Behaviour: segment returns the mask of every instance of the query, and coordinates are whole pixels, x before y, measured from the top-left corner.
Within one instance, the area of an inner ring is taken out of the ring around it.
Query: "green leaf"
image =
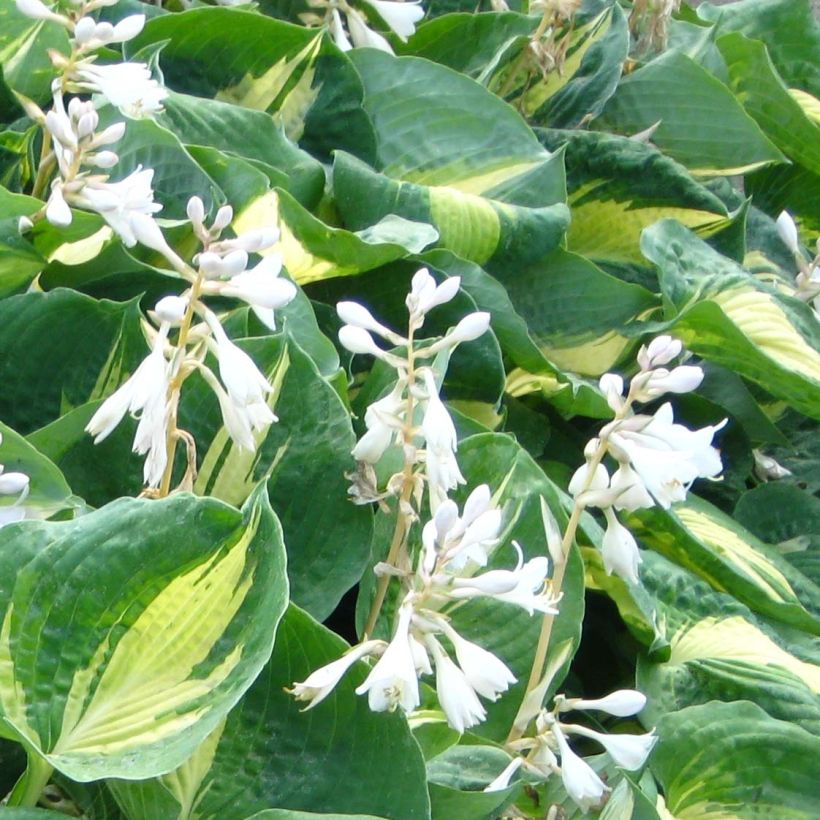
[[[315,205],[321,196],[324,185],[324,173],[320,163],[294,145],[273,122],[269,114],[218,101],[172,92],[164,102],[164,110],[157,120],[171,131],[184,143],[211,147],[251,160],[255,160],[281,172],[284,178],[281,184],[298,201],[307,207]]]
[[[240,10],[224,8],[197,8],[150,20],[141,34],[130,45],[136,49],[166,41],[160,60],[166,82],[176,90],[200,96],[216,96],[219,100],[277,115],[277,121],[292,140],[301,142],[308,151],[323,159],[338,147],[368,159],[373,155],[373,132],[367,117],[361,109],[362,95],[361,82],[349,59],[317,31]],[[208,42],[208,49],[202,50],[202,42]]]
[[[696,173],[711,175],[716,173],[729,174],[741,173],[774,162],[782,162],[786,159],[742,107],[728,88],[689,58],[677,52],[667,52],[623,79],[616,93],[608,102],[598,126],[629,134],[640,132],[660,123],[652,135],[652,140],[668,155]],[[715,122],[721,123],[717,130],[714,126]]]
[[[3,717],[26,744],[57,769],[79,782],[114,776],[149,777],[179,765],[237,702],[269,657],[277,625],[288,599],[281,531],[261,487],[241,513],[219,502],[180,495],[161,501],[123,499],[69,523],[17,523],[6,528],[0,560],[3,578],[0,601],[4,615],[0,638],[0,707]]]
[[[760,283],[741,267],[715,251],[680,224],[665,220],[644,231],[641,245],[643,253],[658,266],[663,294],[680,310],[670,329],[692,351],[760,384],[764,389],[810,416],[820,418],[820,331],[813,313],[805,303]]]
[[[72,492],[60,470],[44,455],[8,426],[0,422],[0,462],[3,466],[4,472],[23,472],[30,477],[30,490],[24,501],[25,508],[34,512],[37,517],[48,517],[60,510],[77,504],[77,500],[72,497]],[[11,503],[14,499],[9,497],[3,500]]]
[[[794,569],[775,551],[761,542],[726,515],[710,505],[690,495],[687,501],[666,511],[656,507],[634,513],[629,517],[630,527],[644,543],[709,582],[715,589],[728,591],[754,611],[816,634],[820,634],[820,589]]]
[[[4,388],[0,394],[0,416],[23,435],[38,428],[88,400],[108,396],[143,357],[145,346],[139,326],[137,305],[133,302],[121,304],[104,300],[98,301],[74,292],[60,289],[49,293],[28,293],[0,301],[0,375]],[[60,366],[56,372],[52,364],[58,361]]]
[[[727,64],[729,72],[729,86],[748,112],[772,141],[792,160],[814,174],[820,174],[820,127],[807,116],[798,102],[791,96],[787,87],[777,73],[763,43],[748,39],[741,34],[735,33],[721,37],[717,44]]]
[[[754,704],[743,702],[730,703],[712,703],[692,707],[664,716],[657,727],[660,741],[651,761],[652,769],[664,789],[667,809],[677,818],[714,818],[730,816],[744,819],[768,816],[791,820],[807,820],[815,814],[814,785],[820,775],[820,760],[816,753],[816,738],[805,730],[783,721],[774,720]]]
[[[726,221],[726,209],[722,202],[704,186],[693,179],[683,166],[646,143],[607,133],[538,129],[539,139],[552,151],[566,144],[567,194],[573,218],[566,237],[569,250],[599,262],[621,264],[643,263],[639,246],[641,231],[663,217],[674,217],[694,230],[711,232]]]
[[[816,96],[820,96],[820,67],[817,63],[817,54],[820,47],[820,28],[808,0],[745,0],[718,7],[710,3],[703,3],[698,9],[698,15],[705,20],[716,22],[718,32],[737,31],[750,38],[763,41],[779,73],[791,86],[802,88]]]
[[[354,505],[348,498],[345,474],[356,470],[350,453],[355,443],[349,414],[333,387],[319,374],[310,358],[284,334],[275,336],[239,341],[275,386],[271,405],[279,420],[258,437],[258,451],[249,452],[232,443],[224,427],[218,403],[211,389],[197,375],[186,384],[180,412],[180,426],[193,434],[198,443],[199,471],[194,490],[233,503],[241,503],[258,481],[266,480],[272,505],[282,523],[288,551],[288,570],[293,600],[319,618],[325,618],[332,612],[342,595],[360,579],[369,554],[373,517],[368,507]]]
[[[733,513],[735,519],[762,540],[770,544],[778,544],[795,539],[820,546],[820,499],[790,483],[774,481],[759,486],[743,494],[738,501]]]
[[[356,230],[370,226],[389,213],[432,224],[440,234],[442,246],[476,262],[538,258],[556,246],[568,222],[562,164],[543,149],[524,121],[508,106],[473,81],[439,65],[415,57],[398,58],[373,50],[353,51],[353,59],[365,82],[365,107],[377,133],[376,171],[341,152],[335,155],[333,182],[337,207],[346,227]]]
[[[545,257],[528,265],[511,268],[499,277],[518,313],[527,324],[531,336],[545,357],[563,369],[586,375],[597,376],[610,370],[632,344],[621,332],[626,325],[658,304],[655,296],[640,286],[624,282],[602,271],[584,257],[557,249]]]
[[[429,818],[429,810],[423,759],[402,715],[370,713],[366,700],[352,690],[364,680],[366,668],[361,662],[351,669],[327,699],[310,711],[300,711],[300,704],[283,689],[303,679],[320,666],[339,657],[346,648],[344,642],[292,605],[281,623],[272,658],[239,704],[185,767],[147,784],[117,781],[110,785],[132,820],[156,820],[154,798],[165,802],[166,810],[195,807],[198,816],[246,819],[271,806],[314,812],[362,812],[406,820]]]
[[[437,231],[424,222],[410,220],[391,214],[355,233],[327,225],[311,214],[286,192],[280,190],[269,194],[251,203],[233,224],[243,230],[265,225],[278,224],[281,236],[276,249],[282,255],[284,264],[290,276],[302,285],[331,278],[355,275],[406,257],[411,253],[418,253],[438,239]]]
[[[653,726],[667,713],[714,700],[727,701],[748,700],[755,703],[777,720],[787,720],[815,733],[820,726],[820,656],[794,638],[795,630],[781,629],[759,617],[729,594],[713,589],[705,582],[656,554],[647,552],[640,570],[645,595],[656,601],[654,619],[670,649],[663,657],[657,654],[639,659],[637,686],[649,699],[641,720]]]
[[[530,52],[530,38],[519,38],[517,48],[511,47],[505,55],[510,62],[491,72],[492,76],[486,80],[488,87],[516,106],[531,122],[566,128],[577,127],[600,114],[605,104],[616,89],[628,51],[629,37],[626,18],[618,5],[614,4],[592,16],[579,14],[571,27],[566,26],[555,34],[555,40],[561,44],[563,54],[558,65],[546,72],[533,57],[520,63],[522,49]],[[493,67],[491,62],[485,71],[489,74]]]

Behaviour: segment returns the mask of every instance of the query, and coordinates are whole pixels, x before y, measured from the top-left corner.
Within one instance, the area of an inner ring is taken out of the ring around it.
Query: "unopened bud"
[[[20,472],[9,472],[0,475],[0,495],[6,496],[13,495],[17,495],[27,490],[30,482],[29,476]]]
[[[790,214],[785,210],[781,212],[776,221],[776,225],[779,236],[783,242],[793,254],[800,254],[800,247],[797,229],[794,221]]]
[[[173,325],[179,324],[184,318],[188,305],[188,300],[182,297],[174,295],[170,295],[160,299],[156,304],[154,308],[154,312],[159,320],[163,322],[167,322]]]
[[[652,340],[648,346],[642,346],[638,354],[637,359],[639,364],[643,370],[648,370],[668,363],[678,356],[682,350],[682,343],[668,335],[662,335]]]

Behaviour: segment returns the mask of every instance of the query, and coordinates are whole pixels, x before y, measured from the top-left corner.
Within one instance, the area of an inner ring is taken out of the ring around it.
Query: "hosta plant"
[[[298,820],[311,817],[464,820],[487,818],[815,818],[820,770],[820,540],[816,422],[820,415],[820,30],[808,0],[743,0],[712,5],[666,0],[314,0],[195,3],[188,0],[0,0],[0,814],[12,817],[82,816],[91,820]]]

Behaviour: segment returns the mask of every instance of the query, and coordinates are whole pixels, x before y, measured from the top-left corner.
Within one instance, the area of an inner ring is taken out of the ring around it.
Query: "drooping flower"
[[[398,35],[402,41],[406,42],[408,38],[415,33],[415,26],[424,16],[424,11],[419,2],[396,2],[392,0],[365,0],[365,2],[375,10],[392,31]]]
[[[602,540],[602,556],[607,574],[614,573],[625,580],[635,584],[639,583],[638,566],[642,561],[637,544],[630,531],[619,522],[612,508],[603,509],[607,522],[607,527]]]
[[[438,391],[432,371],[426,368],[423,372],[427,396],[422,425],[422,431],[425,441],[425,460],[427,476],[431,493],[431,505],[434,510],[446,498],[448,491],[465,482],[455,457],[457,449],[457,434],[451,417],[438,395]]]
[[[641,768],[645,763],[652,749],[657,741],[657,736],[652,732],[640,735],[626,734],[613,734],[601,733],[582,726],[564,726],[565,731],[592,739],[604,747],[607,752],[619,766],[631,771]]]
[[[403,395],[405,383],[400,379],[390,393],[369,405],[365,413],[365,424],[368,430],[357,443],[353,449],[352,454],[356,460],[374,464],[378,462],[403,424],[401,413],[406,407],[406,401]]]
[[[386,646],[385,642],[377,640],[369,640],[352,648],[338,659],[312,672],[304,681],[295,683],[290,691],[298,701],[310,701],[303,711],[311,709],[320,703],[329,695],[349,669],[359,660],[380,651]]]
[[[585,812],[600,806],[609,789],[591,767],[570,748],[559,724],[555,722],[551,728],[559,749],[562,782],[570,798]]]
[[[372,711],[394,711],[397,707],[408,713],[419,706],[420,701],[415,661],[409,638],[409,628],[413,609],[409,606],[405,605],[400,608],[396,632],[382,655],[364,682],[355,690],[357,694],[368,693],[368,703]]]
[[[487,714],[465,673],[447,656],[436,639],[431,637],[428,642],[433,655],[436,674],[436,692],[441,706],[451,727],[461,733],[483,721]]]
[[[220,288],[221,295],[237,298],[248,303],[262,323],[271,330],[275,330],[274,310],[284,307],[294,299],[297,293],[296,286],[288,280],[279,276],[282,266],[281,257],[272,254],[264,257],[254,268],[240,272]]]
[[[494,780],[483,789],[484,792],[492,792],[504,790],[508,787],[513,776],[524,763],[524,758],[517,756],[510,761],[510,762]]]
[[[445,632],[453,645],[459,665],[464,674],[469,685],[480,695],[492,701],[496,701],[501,693],[505,692],[517,680],[510,670],[497,656],[478,645],[464,638],[449,626]]]

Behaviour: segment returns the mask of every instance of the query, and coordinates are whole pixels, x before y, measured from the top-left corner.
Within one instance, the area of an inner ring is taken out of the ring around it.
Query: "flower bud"
[[[186,210],[189,220],[196,225],[200,225],[203,223],[205,215],[204,204],[200,197],[196,196],[192,196],[188,201]]]
[[[126,124],[123,122],[117,122],[106,128],[94,138],[93,144],[97,146],[115,143],[123,137],[126,129]]]
[[[219,208],[212,226],[212,230],[219,232],[228,226],[233,221],[233,210],[230,205],[226,205]]]
[[[145,24],[146,16],[143,14],[133,14],[124,18],[114,26],[111,39],[114,42],[120,43],[125,42],[134,38],[140,34]]]
[[[8,472],[0,475],[0,495],[6,496],[13,495],[18,495],[28,489],[30,480],[28,475],[20,472]]]
[[[117,164],[119,160],[118,155],[112,151],[103,151],[93,154],[86,155],[86,162],[96,167],[105,169],[110,168]]]
[[[800,247],[797,229],[793,219],[789,213],[785,210],[781,212],[776,221],[777,232],[783,242],[793,254],[800,254]]]
[[[30,218],[26,216],[21,216],[18,220],[17,227],[20,234],[26,233],[33,228],[34,224]]]
[[[91,16],[85,16],[77,21],[74,28],[74,38],[79,45],[85,45],[94,37],[97,26],[96,22]]]
[[[678,356],[682,350],[682,343],[668,335],[661,335],[652,340],[648,346],[642,346],[638,354],[637,359],[639,364],[643,370],[648,370],[668,363]]]
[[[52,224],[58,227],[66,227],[72,223],[72,214],[70,209],[63,196],[62,190],[59,186],[55,186],[52,190],[46,209],[46,219]]]
[[[618,690],[602,698],[596,699],[567,699],[557,704],[559,711],[564,712],[574,710],[599,710],[618,717],[625,717],[637,714],[646,706],[646,696],[636,690]]]
[[[170,295],[160,299],[153,309],[160,321],[169,323],[175,325],[182,321],[186,312],[188,305],[188,300],[182,297],[175,295]]]
[[[338,337],[340,342],[346,349],[355,354],[373,355],[379,358],[383,358],[386,352],[379,348],[368,331],[362,328],[351,325],[345,325],[339,330]]]

